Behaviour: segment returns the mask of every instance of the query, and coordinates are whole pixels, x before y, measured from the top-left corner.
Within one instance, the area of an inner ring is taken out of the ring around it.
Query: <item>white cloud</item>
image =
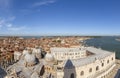
[[[0,18],[0,27],[1,27],[5,26],[10,27],[10,24],[13,25],[10,23],[9,22],[15,21],[13,20],[17,17],[13,16],[6,19],[2,18]]]
[[[13,24],[12,21],[16,18],[14,17],[10,17],[10,19],[0,19],[0,29],[4,28],[7,32],[7,30],[12,31],[16,31],[23,30],[27,27],[23,26],[18,26]]]
[[[10,24],[5,25],[8,27],[12,27],[14,25]]]
[[[4,23],[4,19],[0,19],[0,24],[3,24]]]
[[[46,5],[51,4],[56,2],[56,0],[46,0],[42,1],[34,3],[33,4],[32,6],[35,7]]]
[[[22,15],[33,14],[31,13],[41,12],[41,9],[40,8],[36,8],[42,6],[47,6],[47,5],[55,3],[57,0],[38,0],[34,2],[27,5],[26,6],[24,9],[19,9],[19,11]]]
[[[8,18],[8,21],[14,21],[16,17],[14,16],[12,16]]]
[[[24,26],[20,26],[22,27],[8,27],[7,29],[11,31],[18,31],[26,29],[26,27]]]
[[[5,20],[4,19],[0,19],[0,29],[3,25],[4,27]]]
[[[0,0],[0,8],[4,9],[8,9],[10,7],[11,3],[12,0]]]

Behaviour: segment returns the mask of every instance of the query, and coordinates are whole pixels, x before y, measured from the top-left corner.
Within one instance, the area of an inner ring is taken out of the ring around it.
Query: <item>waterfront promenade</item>
[[[117,73],[120,68],[120,60],[116,59],[116,65],[113,69],[108,77],[109,78],[115,78],[115,77]]]

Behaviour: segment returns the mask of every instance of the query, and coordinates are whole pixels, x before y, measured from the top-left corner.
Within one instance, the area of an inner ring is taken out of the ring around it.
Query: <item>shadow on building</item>
[[[4,78],[7,74],[5,70],[3,70],[0,66],[0,78]]]
[[[114,78],[120,78],[120,68],[117,72],[117,73]]]
[[[41,58],[44,58],[47,52],[43,51],[41,53]]]
[[[45,69],[44,65],[43,65],[40,72],[39,76],[43,76],[43,75],[45,72],[44,67]]]
[[[64,78],[76,78],[76,71],[75,67],[70,59],[68,59],[65,64],[64,69]]]

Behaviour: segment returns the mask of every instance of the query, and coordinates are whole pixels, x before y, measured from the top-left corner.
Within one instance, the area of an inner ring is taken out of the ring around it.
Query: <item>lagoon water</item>
[[[85,44],[89,46],[93,46],[99,48],[103,48],[101,49],[107,50],[113,52],[117,53],[116,54],[116,58],[120,59],[120,41],[115,40],[118,38],[120,38],[120,36],[101,36],[103,37],[98,37],[91,39],[85,41]],[[25,38],[40,38],[43,36],[22,36]],[[51,35],[50,37],[52,37]]]
[[[116,53],[116,58],[119,59],[120,59],[120,41],[115,40],[118,38],[120,38],[120,37],[112,36],[102,36],[104,37],[100,37],[91,39],[85,41],[85,44],[89,46],[92,46],[106,50],[111,51]]]

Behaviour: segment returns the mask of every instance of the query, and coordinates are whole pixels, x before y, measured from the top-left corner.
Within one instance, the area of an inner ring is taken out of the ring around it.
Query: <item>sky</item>
[[[0,35],[120,35],[120,0],[0,0]]]

